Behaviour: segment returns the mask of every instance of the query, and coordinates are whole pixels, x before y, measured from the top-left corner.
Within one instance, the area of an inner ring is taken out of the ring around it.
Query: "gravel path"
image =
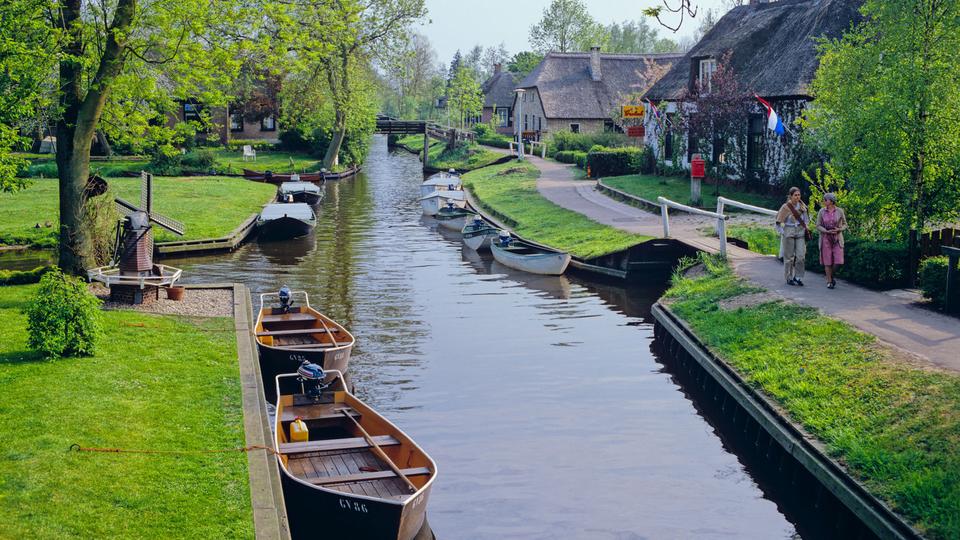
[[[90,291],[103,301],[103,309],[131,310],[154,314],[177,315],[201,317],[233,317],[233,289],[185,289],[182,301],[173,301],[166,298],[164,290],[160,292],[160,299],[149,305],[133,305],[109,301],[109,289],[101,284],[95,283],[90,285]]]

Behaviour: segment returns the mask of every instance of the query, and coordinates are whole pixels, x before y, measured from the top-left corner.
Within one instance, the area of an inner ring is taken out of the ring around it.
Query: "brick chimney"
[[[502,70],[502,64],[500,63],[494,63],[494,74],[499,74]]]
[[[593,81],[601,81],[602,77],[601,69],[600,50],[600,46],[591,46],[590,70],[591,76]]]

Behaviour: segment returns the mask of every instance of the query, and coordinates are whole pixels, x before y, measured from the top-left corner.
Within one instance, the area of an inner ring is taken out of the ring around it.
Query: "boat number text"
[[[307,360],[306,356],[295,354],[290,354],[288,358],[292,361],[303,363],[302,362]]]
[[[367,513],[368,512],[367,508],[365,504],[354,501],[350,501],[345,499],[339,499],[339,503],[341,508],[363,513]]]
[[[417,508],[423,501],[423,493],[416,498],[412,504],[412,508]]]

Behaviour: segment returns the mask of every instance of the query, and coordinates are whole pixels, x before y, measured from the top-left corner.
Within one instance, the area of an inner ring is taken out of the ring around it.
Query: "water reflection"
[[[191,281],[244,281],[256,292],[276,289],[282,283],[308,291],[315,306],[348,326],[358,339],[350,368],[360,396],[416,438],[439,464],[440,472],[430,503],[430,522],[439,538],[474,539],[527,538],[786,538],[794,534],[794,527],[763,494],[735,455],[729,452],[649,349],[653,335],[648,308],[660,292],[655,288],[626,290],[567,277],[542,277],[517,272],[494,262],[490,256],[462,249],[458,235],[437,228],[433,220],[422,218],[419,203],[420,162],[408,154],[389,156],[379,138],[364,173],[352,180],[327,183],[315,235],[303,245],[291,245],[289,251],[254,242],[229,255],[179,261]]]

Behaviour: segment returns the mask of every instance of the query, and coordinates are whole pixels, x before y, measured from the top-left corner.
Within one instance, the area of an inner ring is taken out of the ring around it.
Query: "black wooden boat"
[[[418,534],[424,522],[428,500],[437,471],[436,463],[405,433],[348,391],[341,375],[322,372],[318,366],[304,363],[295,374],[279,375],[276,379],[275,445],[292,534],[299,538],[333,538],[411,540]],[[329,381],[329,386],[323,389],[321,381]]]
[[[302,203],[272,203],[264,206],[257,222],[260,238],[273,239],[279,239],[294,238],[308,234],[316,227],[316,216],[310,205]]]
[[[243,175],[246,179],[277,184],[285,182],[296,181],[295,178],[305,182],[320,182],[324,181],[326,175],[320,172],[312,173],[274,173],[270,171],[261,172],[245,169],[243,169]]]
[[[335,370],[345,375],[348,371],[348,364],[355,339],[347,329],[310,306],[308,294],[302,291],[292,292],[285,287],[278,293],[260,294],[260,308],[255,327],[255,334],[258,348],[260,368],[266,400],[270,402],[274,401],[274,380],[277,374],[294,372],[304,360],[317,364],[327,370]],[[267,306],[267,300],[277,298],[278,307]],[[299,300],[302,305],[294,305]]]
[[[289,182],[282,182],[278,189],[277,196],[277,202],[289,202],[304,203],[313,206],[318,204],[323,199],[323,192],[319,186],[310,182],[298,181],[293,181]]]

